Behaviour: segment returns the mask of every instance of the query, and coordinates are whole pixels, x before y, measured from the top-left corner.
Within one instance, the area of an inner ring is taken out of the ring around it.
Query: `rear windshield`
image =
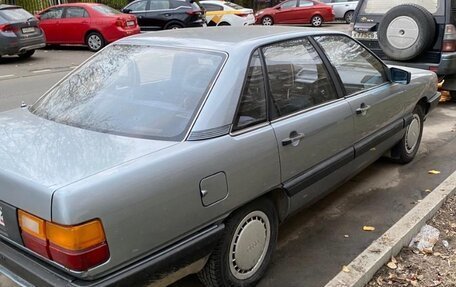
[[[243,9],[245,8],[241,6],[231,2],[224,2],[225,5],[237,10]]]
[[[15,21],[26,20],[30,18],[33,18],[34,16],[25,10],[20,8],[15,8],[11,9],[6,9],[0,10],[0,15],[8,21]]]
[[[105,15],[114,15],[121,14],[121,12],[115,9],[105,5],[96,5],[91,7],[95,10]]]
[[[41,117],[60,123],[96,131],[127,136],[162,140],[179,141],[184,138],[205,96],[208,92],[225,58],[225,54],[205,51],[145,46],[141,45],[113,45],[107,47],[49,91],[30,108],[31,112]]]
[[[414,4],[422,6],[426,9],[431,13],[435,15],[444,15],[445,10],[444,8],[445,4],[445,0],[364,0],[360,10],[360,15],[373,14],[384,14],[388,12],[392,7],[403,4]]]

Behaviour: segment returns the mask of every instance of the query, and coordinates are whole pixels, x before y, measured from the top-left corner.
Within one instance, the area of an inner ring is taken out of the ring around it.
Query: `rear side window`
[[[339,74],[348,95],[350,95],[382,84],[388,82],[383,64],[368,51],[356,42],[345,36],[332,35],[328,36],[323,36],[315,37],[316,41],[321,45],[333,66],[334,66]]]
[[[314,5],[314,3],[310,1],[303,1],[301,0],[299,3],[299,7],[303,7],[312,6]]]
[[[86,10],[82,8],[78,7],[70,7],[66,9],[66,13],[65,18],[85,18],[89,17],[89,16]]]
[[[130,5],[126,7],[128,9],[134,12],[141,11],[145,11],[147,6],[147,0],[142,0],[140,1],[134,2]]]
[[[205,10],[210,11],[223,11],[223,7],[219,5],[209,4],[207,4],[205,3],[201,4]]]
[[[297,1],[295,0],[292,0],[288,1],[282,4],[281,7],[282,9],[286,9],[296,7],[297,3]]]
[[[103,14],[106,15],[114,15],[121,14],[121,12],[115,9],[105,5],[100,4],[102,5],[96,5],[92,6],[94,10],[98,11],[98,12]]]
[[[41,16],[40,20],[53,19],[57,19],[61,18],[63,13],[63,9],[61,8],[52,8],[54,9],[50,9],[42,13]]]
[[[279,116],[284,116],[336,99],[337,95],[323,63],[317,52],[307,39],[300,39],[279,43],[263,48],[263,52],[265,57],[270,87],[274,105],[277,111]]]
[[[24,9],[3,9],[5,10],[0,10],[0,16],[3,18],[5,18],[5,20],[10,21],[26,20],[30,18],[35,17]]]
[[[419,5],[423,7],[433,14],[438,15],[444,15],[445,9],[445,0],[380,0],[382,1],[376,0],[365,0],[362,4],[360,11],[360,15],[371,14],[384,14],[388,12],[392,8],[398,5],[407,4],[414,4]]]
[[[225,5],[236,10],[244,9],[245,8],[241,6],[231,2],[224,2]]]
[[[234,130],[238,130],[256,124],[266,121],[266,104],[264,76],[259,52],[257,50],[253,55],[250,62],[247,73],[247,77],[243,88],[237,116],[234,126]]]
[[[150,3],[150,10],[163,10],[170,9],[170,1],[166,0],[152,0]]]

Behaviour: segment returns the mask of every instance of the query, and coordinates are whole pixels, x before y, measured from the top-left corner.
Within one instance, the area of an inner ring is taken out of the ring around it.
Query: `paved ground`
[[[288,287],[299,286],[313,287],[322,286],[328,281],[372,242],[391,226],[421,199],[426,195],[425,189],[433,189],[448,175],[456,169],[456,149],[456,132],[452,131],[456,129],[456,104],[441,104],[426,123],[423,142],[416,160],[407,166],[396,165],[384,160],[379,161],[311,208],[298,214],[281,226],[278,247],[270,269],[258,286],[263,287],[284,286]],[[48,51],[39,51],[36,58],[32,61],[7,60],[7,63],[0,64],[0,111],[20,106],[21,99],[31,103],[74,66],[92,54],[80,49]],[[201,287],[195,276],[190,276],[174,284],[173,287]],[[365,232],[361,230],[363,225],[373,225],[377,229],[373,232]],[[0,286],[10,287],[15,285],[0,276]],[[431,169],[439,169],[442,174],[431,176],[426,173]],[[327,28],[341,30],[346,29],[346,25],[333,25]],[[60,60],[49,60],[54,57],[60,57]],[[12,73],[16,76],[1,77]],[[37,73],[36,70],[51,70]]]

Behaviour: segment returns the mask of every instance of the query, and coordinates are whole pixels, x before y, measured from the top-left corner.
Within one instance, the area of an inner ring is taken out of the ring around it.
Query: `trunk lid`
[[[123,163],[168,147],[177,144],[177,142],[150,140],[126,137],[96,132],[60,124],[35,116],[26,109],[19,109],[0,113],[0,200],[34,214],[47,220],[51,220],[51,204],[53,192],[58,188],[114,167]]]

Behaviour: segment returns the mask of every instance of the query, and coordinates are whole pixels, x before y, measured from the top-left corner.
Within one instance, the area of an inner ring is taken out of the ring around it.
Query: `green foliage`
[[[25,9],[32,13],[36,13],[48,7],[53,5],[58,4],[58,0],[0,0],[0,4],[13,4],[21,6]],[[60,3],[76,2],[95,3],[101,3],[112,7],[116,9],[120,9],[128,4],[128,0],[81,0],[75,1],[69,0],[61,0]]]

